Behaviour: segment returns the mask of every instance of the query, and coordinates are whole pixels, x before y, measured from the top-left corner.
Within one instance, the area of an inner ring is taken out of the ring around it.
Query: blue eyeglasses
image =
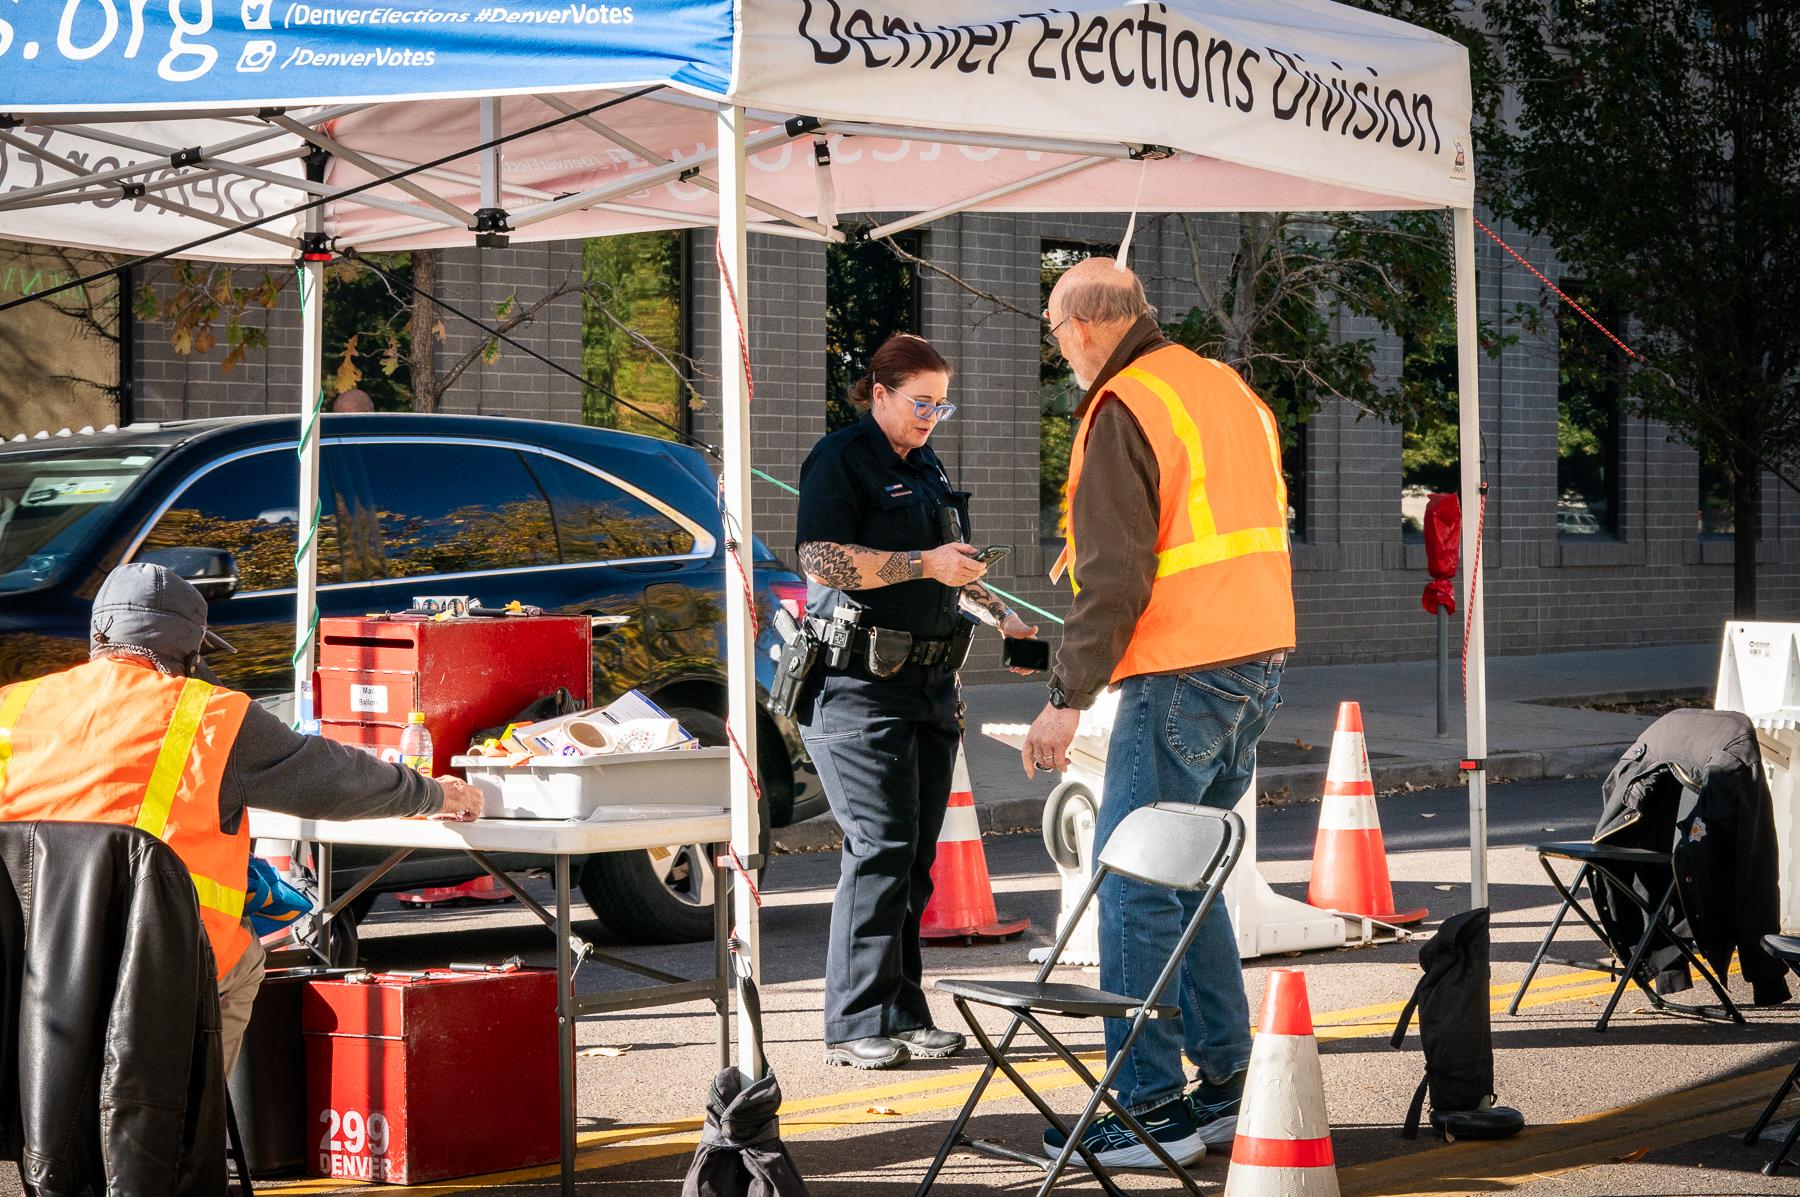
[[[916,419],[938,422],[949,420],[957,409],[957,405],[948,403],[937,403],[927,400],[920,400],[893,389],[893,394],[912,403]]]

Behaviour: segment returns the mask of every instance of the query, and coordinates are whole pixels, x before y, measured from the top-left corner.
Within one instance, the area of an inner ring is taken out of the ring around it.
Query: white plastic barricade
[[[1043,821],[1046,844],[1061,876],[1062,907],[1058,920],[1059,933],[1088,881],[1092,862],[1094,823],[1101,803],[1108,743],[1117,712],[1117,691],[1104,693],[1083,715],[1070,751],[1070,767],[1047,802]],[[1338,916],[1275,893],[1256,868],[1256,788],[1255,780],[1235,808],[1247,829],[1243,854],[1226,887],[1225,897],[1242,958],[1343,946],[1347,939],[1346,923]],[[1092,965],[1099,963],[1095,908],[1091,905],[1064,951],[1063,964]],[[983,735],[1022,750],[1028,724],[983,724]],[[1048,953],[1046,947],[1032,950],[1031,959],[1037,963]]]
[[[1796,775],[1800,770],[1800,623],[1736,622],[1726,624],[1715,694],[1715,709],[1739,711],[1747,715],[1755,726],[1772,796],[1779,848],[1780,923],[1783,934],[1800,934],[1800,794],[1796,793]]]

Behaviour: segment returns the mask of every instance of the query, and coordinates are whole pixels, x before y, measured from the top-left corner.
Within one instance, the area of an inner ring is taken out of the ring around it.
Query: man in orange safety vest
[[[299,735],[245,695],[215,683],[201,655],[230,648],[207,628],[207,602],[192,585],[160,565],[135,563],[118,567],[102,582],[92,610],[90,660],[81,666],[0,688],[0,819],[132,824],[167,842],[185,864],[194,882],[201,922],[212,948],[220,993],[225,1074],[230,1075],[263,973],[263,952],[244,915],[251,848],[244,808],[251,804],[310,818],[349,818],[419,815],[465,820],[480,815],[481,792],[454,776],[434,779],[338,743]]]
[[[1058,567],[1075,590],[1044,707],[1023,744],[1024,770],[1063,769],[1081,714],[1109,684],[1120,690],[1095,834],[1096,854],[1130,811],[1157,801],[1186,801],[1228,809],[1244,796],[1254,773],[1256,744],[1274,714],[1285,657],[1296,641],[1279,428],[1271,412],[1233,369],[1166,340],[1136,276],[1107,258],[1090,258],[1070,268],[1054,286],[1045,316],[1056,345],[1085,389],[1065,487],[1065,546]],[[1185,1164],[1233,1141],[1252,1038],[1239,958],[1227,909],[1215,903],[1186,955],[1184,972],[1174,985],[1182,1017],[1147,1022],[1116,1075],[1120,1103],[1171,1157]],[[1112,874],[1100,889],[1101,988],[1142,999],[1175,948],[1198,899]],[[1157,1166],[1157,1157],[1120,1118],[1111,1116],[1094,1121],[1083,1141],[1104,1165],[1126,1167]],[[1128,1021],[1109,1018],[1106,1028],[1109,1061],[1120,1053]],[[1066,1142],[1054,1129],[1045,1136],[1045,1153],[1056,1158]],[[1183,1053],[1197,1067],[1198,1084],[1184,1092]]]

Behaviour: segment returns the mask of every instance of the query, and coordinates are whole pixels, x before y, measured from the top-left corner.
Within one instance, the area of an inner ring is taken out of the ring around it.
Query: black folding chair
[[[1131,812],[1120,824],[1099,856],[1093,877],[1033,982],[938,980],[934,988],[950,994],[988,1061],[914,1196],[928,1193],[952,1151],[960,1145],[992,1157],[1039,1166],[1047,1172],[1037,1195],[1048,1194],[1077,1151],[1110,1197],[1125,1197],[1081,1139],[1104,1102],[1193,1195],[1202,1192],[1190,1176],[1115,1098],[1109,1088],[1147,1020],[1179,1017],[1179,1007],[1161,1000],[1240,856],[1246,838],[1243,823],[1235,813],[1184,803],[1156,803]],[[1196,910],[1148,994],[1138,999],[1076,984],[1053,983],[1048,980],[1081,916],[1106,876],[1114,873],[1140,882],[1183,891],[1203,891]],[[998,1069],[1052,1126],[1066,1135],[1066,1145],[1054,1161],[965,1135],[970,1116]],[[1004,1056],[1022,1025],[1028,1026],[1092,1091],[1083,1110],[1071,1125],[1065,1122]],[[1042,1024],[1041,1015],[1087,1018],[1128,1018],[1132,1020],[1122,1046],[1099,1079]],[[984,1030],[970,1004],[1008,1010],[1014,1017],[997,1045]]]
[[[1746,1147],[1755,1144],[1790,1092],[1800,1080],[1800,1060],[1794,1067],[1780,1085],[1744,1140]],[[1772,955],[1785,963],[1796,973],[1800,973],[1800,936],[1767,935],[1762,938],[1763,947]],[[1796,1119],[1774,1155],[1763,1168],[1764,1175],[1774,1176],[1800,1139],[1800,1119]]]
[[[1635,984],[1658,1012],[1715,1021],[1745,1022],[1720,979],[1694,950],[1689,938],[1679,930],[1676,879],[1670,853],[1583,841],[1537,845],[1538,859],[1562,901],[1506,1011],[1514,1016],[1541,964],[1550,963],[1604,972],[1617,981],[1594,1031],[1604,1032],[1628,984]],[[1696,1005],[1674,1001],[1656,991],[1647,957],[1651,946],[1659,939],[1676,951],[1685,963],[1705,980],[1719,1000],[1717,1005]],[[1577,893],[1585,884],[1593,901],[1629,901],[1643,918],[1643,932],[1628,952],[1608,933],[1599,917],[1585,908]],[[1614,955],[1611,961],[1581,960],[1550,955],[1553,941],[1569,912],[1573,911]],[[1640,869],[1667,870],[1670,879],[1655,902],[1650,901],[1628,875]],[[1551,864],[1552,859],[1571,860],[1580,865],[1572,884],[1565,885]]]

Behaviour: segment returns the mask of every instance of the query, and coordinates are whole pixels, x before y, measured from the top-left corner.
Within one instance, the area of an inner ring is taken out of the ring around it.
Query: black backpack
[[[1425,1061],[1425,1074],[1413,1096],[1402,1133],[1405,1138],[1416,1138],[1427,1090],[1431,1098],[1431,1124],[1450,1138],[1495,1138],[1517,1133],[1524,1125],[1518,1111],[1494,1106],[1494,1064],[1490,1017],[1489,910],[1478,908],[1450,917],[1419,951],[1424,974],[1400,1015],[1390,1043],[1400,1049],[1416,1009]]]

